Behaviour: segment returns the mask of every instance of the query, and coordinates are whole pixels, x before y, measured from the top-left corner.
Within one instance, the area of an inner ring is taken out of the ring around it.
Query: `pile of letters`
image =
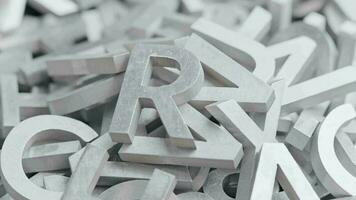
[[[326,199],[356,200],[356,0],[42,0],[0,0],[0,108],[1,148],[0,171],[1,177],[0,200],[244,200]]]

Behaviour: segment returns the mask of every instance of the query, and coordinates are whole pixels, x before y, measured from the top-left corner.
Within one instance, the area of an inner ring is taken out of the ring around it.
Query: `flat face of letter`
[[[84,200],[89,199],[94,199],[91,194],[99,178],[101,171],[109,156],[106,149],[103,149],[94,145],[88,144],[84,152],[76,169],[68,182],[68,185],[62,196],[62,200],[76,200],[80,199]]]
[[[233,99],[241,104],[244,110],[266,112],[269,108],[269,107],[273,101],[274,97],[273,89],[266,83],[259,79],[238,63],[208,42],[194,33],[186,42],[185,48],[197,56],[199,60],[203,63],[204,71],[229,87],[238,87],[237,91],[225,90],[232,88],[218,87],[203,87],[199,92],[192,100],[194,104],[206,101],[213,102]],[[251,94],[251,90],[256,91]],[[213,95],[217,93],[218,91],[219,95]]]
[[[24,14],[25,7],[26,5],[26,1],[24,0],[16,0],[14,1],[0,1],[0,6],[1,4],[0,11],[0,33],[5,33],[15,29],[16,28],[21,24]]]
[[[22,164],[22,158],[25,151],[36,139],[50,136],[53,140],[64,136],[60,132],[67,134],[70,133],[74,134],[87,143],[97,137],[97,133],[87,125],[77,120],[68,117],[49,115],[41,115],[24,120],[11,131],[4,142],[1,154],[1,179],[8,193],[15,199],[47,199],[60,200],[62,193],[45,190],[35,185],[29,180],[24,172]]]
[[[271,25],[272,17],[271,13],[259,6],[256,6],[251,12],[248,17],[243,23],[239,29],[239,33],[249,38],[257,41],[261,41],[267,36],[271,29]]]
[[[341,127],[343,125],[348,121],[356,117],[356,113],[353,107],[349,104],[345,104],[338,107],[331,111],[325,119],[321,126],[319,131],[314,138],[311,151],[311,162],[316,175],[327,190],[331,192],[335,197],[340,197],[348,195],[356,195],[354,188],[356,187],[356,179],[350,172],[346,170],[340,162],[337,156],[335,151],[334,144],[336,134]]]
[[[316,200],[319,199],[318,195],[316,194],[296,162],[285,146],[284,144],[279,144],[267,143],[263,145],[260,156],[255,178],[251,196],[251,200],[270,199],[272,198],[273,190],[273,186],[276,179],[279,181],[283,188],[286,192],[289,198],[294,199],[304,199],[304,198]]]
[[[193,138],[189,130],[185,124],[179,112],[177,105],[185,103],[198,93],[203,82],[204,77],[202,68],[200,62],[193,54],[186,50],[176,47],[142,44],[138,44],[133,50],[131,55],[117,104],[109,131],[114,142],[131,143],[137,128],[139,118],[139,114],[142,107],[155,107],[158,112],[170,138],[171,142],[177,146],[182,147],[195,148]],[[147,85],[151,75],[153,66],[164,67],[177,67],[180,71],[180,76],[171,84],[158,87],[152,87]]]
[[[354,76],[351,75],[355,73],[355,67],[351,66],[348,66],[309,80],[303,82],[290,87],[286,90],[283,101],[282,106],[282,111],[287,113],[310,107],[329,100],[334,98],[339,97],[351,92],[355,91],[356,80]]]
[[[229,56],[240,63],[245,67],[250,68],[254,68],[253,74],[262,80],[266,82],[273,76],[275,69],[275,63],[273,59],[269,54],[265,46],[243,35],[229,30],[217,24],[203,18],[199,18],[191,27],[194,32],[215,46]]]

